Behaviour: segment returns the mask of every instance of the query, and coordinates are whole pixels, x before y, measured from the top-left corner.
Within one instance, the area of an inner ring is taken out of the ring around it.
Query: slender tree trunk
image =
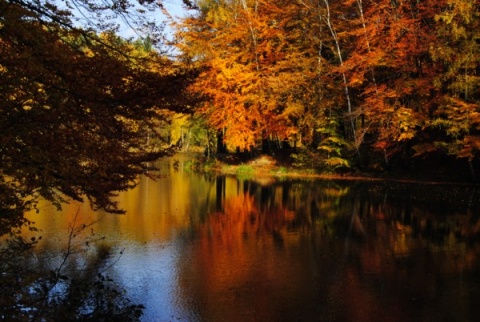
[[[361,157],[359,148],[360,144],[358,140],[355,122],[355,119],[352,114],[352,105],[349,88],[345,72],[341,72],[345,96],[347,103],[347,110],[350,123],[351,129],[352,134],[357,155],[360,163],[361,163]],[[323,19],[327,26],[334,41],[335,47],[341,68],[344,64],[340,43],[337,33],[333,25],[331,20],[330,11],[329,0],[323,0],[326,10],[326,15]]]
[[[224,134],[223,130],[218,130],[217,133],[217,153],[227,153],[227,149],[225,144],[224,141]]]
[[[247,16],[249,28],[252,39],[254,54],[256,67],[257,73],[260,69],[259,64],[258,51],[257,53],[258,42],[256,34],[256,31],[253,25],[252,20],[251,14],[247,4],[246,0],[240,0],[243,8]],[[254,10],[255,14],[257,11],[258,3],[256,0]]]
[[[367,51],[370,55],[371,52],[370,43],[366,26],[366,22],[363,10],[363,0],[357,0],[357,5],[359,12],[363,30],[364,32],[365,39],[367,50]],[[375,92],[378,93],[377,83],[376,82],[375,73],[373,68],[371,68],[371,72],[372,80],[373,83],[375,88]]]

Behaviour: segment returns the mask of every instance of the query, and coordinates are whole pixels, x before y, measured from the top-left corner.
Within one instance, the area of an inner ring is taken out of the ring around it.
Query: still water
[[[479,187],[468,186],[398,183],[375,181],[333,181],[306,179],[262,179],[242,180],[235,177],[201,174],[189,170],[190,156],[178,155],[160,162],[161,176],[155,181],[143,177],[135,190],[119,193],[118,200],[127,215],[116,215],[91,212],[87,205],[72,203],[59,212],[47,204],[42,205],[40,214],[31,215],[43,236],[39,251],[52,253],[65,247],[70,226],[94,223],[86,229],[89,235],[106,238],[98,242],[109,246],[113,251],[108,274],[122,287],[132,302],[146,306],[142,321],[476,321],[480,313],[480,197]]]

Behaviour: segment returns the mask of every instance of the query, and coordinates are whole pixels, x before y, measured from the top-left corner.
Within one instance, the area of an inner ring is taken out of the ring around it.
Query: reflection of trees
[[[225,199],[225,177],[223,176],[217,176],[216,179],[216,211],[221,211],[223,203]]]
[[[97,242],[102,239],[94,234],[86,234],[88,225],[77,225],[71,224],[66,248],[61,253],[49,252],[40,253],[35,249],[42,237],[33,237],[27,239],[21,235],[19,231],[12,231],[9,237],[3,236],[0,246],[0,316],[3,321],[126,321],[137,321],[142,314],[143,306],[132,304],[125,294],[105,272],[111,264],[112,252],[110,248]]]
[[[226,200],[222,212],[211,215],[205,223],[201,226],[200,231],[220,239],[227,243],[236,242],[235,239],[242,239],[251,236],[269,235],[274,236],[278,236],[280,231],[284,230],[287,223],[292,222],[294,218],[294,213],[284,209],[277,209],[260,212],[257,206],[254,196],[244,193]]]
[[[224,176],[216,179],[216,214],[208,216],[206,224],[210,232],[224,232],[230,228],[244,235],[273,234],[279,232],[305,231],[322,227],[321,231],[329,236],[338,236],[351,238],[375,240],[384,245],[395,245],[395,252],[408,253],[408,243],[418,239],[439,247],[475,240],[480,234],[480,216],[475,215],[480,209],[480,203],[472,202],[479,192],[470,188],[455,188],[454,193],[445,187],[384,183],[315,181],[284,181],[265,186],[251,181],[235,181],[235,185],[226,181]]]
[[[419,188],[411,185],[356,182],[297,181],[291,180],[266,186],[250,181],[223,182],[217,193],[223,200],[218,211],[209,214],[194,228],[197,232],[189,257],[180,260],[179,286],[195,303],[184,303],[205,319],[220,320],[241,311],[244,315],[231,318],[240,321],[255,318],[259,320],[300,319],[308,320],[383,321],[404,321],[419,320],[423,311],[428,311],[433,320],[448,311],[457,316],[465,316],[469,309],[461,299],[471,298],[472,287],[466,282],[460,284],[450,279],[451,274],[474,272],[478,264],[479,249],[475,242],[480,224],[475,203],[460,203],[462,199],[472,200],[472,191],[456,191],[453,197],[448,189],[442,196],[439,189],[430,186]],[[457,291],[460,298],[452,299],[451,295]]]

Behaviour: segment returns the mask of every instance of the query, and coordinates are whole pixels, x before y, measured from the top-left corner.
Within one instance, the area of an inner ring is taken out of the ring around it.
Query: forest
[[[380,0],[376,1],[354,0],[304,0],[282,1],[242,0],[216,1],[204,0],[189,4],[196,12],[176,26],[182,62],[201,72],[189,89],[206,98],[195,110],[212,127],[222,132],[224,141],[230,150],[247,150],[263,148],[265,153],[275,148],[293,148],[298,163],[314,160],[321,170],[363,169],[384,170],[399,168],[408,169],[417,161],[434,166],[438,163],[451,167],[468,167],[473,178],[478,167],[479,137],[480,3],[467,0]]]

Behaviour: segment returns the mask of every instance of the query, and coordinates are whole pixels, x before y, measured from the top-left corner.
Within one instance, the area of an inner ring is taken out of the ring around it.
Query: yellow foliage
[[[177,142],[181,139],[185,125],[187,124],[190,118],[190,116],[185,114],[177,113],[179,114],[175,114],[172,120],[171,125],[170,136],[171,134],[171,142]]]
[[[304,106],[301,102],[295,101],[289,101],[288,103],[287,101],[286,107],[282,114],[288,117],[289,116],[299,117],[300,116],[304,113]]]

